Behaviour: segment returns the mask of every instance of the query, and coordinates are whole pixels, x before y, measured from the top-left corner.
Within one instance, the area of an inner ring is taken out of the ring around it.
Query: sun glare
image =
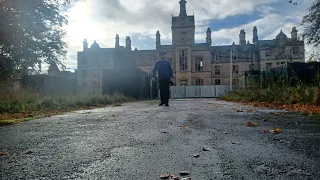
[[[82,43],[83,39],[88,39],[88,41],[91,41],[96,40],[104,36],[103,35],[103,34],[101,26],[98,22],[95,22],[95,19],[89,14],[88,9],[85,5],[85,4],[80,1],[76,4],[76,5],[68,10],[67,14],[69,17],[69,22],[67,26],[65,28],[67,32],[67,36],[68,42],[74,44],[78,42],[81,47],[81,41]]]

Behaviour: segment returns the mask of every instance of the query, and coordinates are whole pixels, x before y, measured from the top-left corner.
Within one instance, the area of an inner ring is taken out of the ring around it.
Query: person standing
[[[159,106],[166,105],[164,106],[169,106],[169,92],[170,82],[173,82],[173,72],[171,62],[165,59],[166,52],[160,52],[159,55],[160,60],[157,61],[154,66],[153,71],[153,78],[152,78],[154,81],[157,71],[158,73],[158,79],[160,94],[161,104],[160,102]]]

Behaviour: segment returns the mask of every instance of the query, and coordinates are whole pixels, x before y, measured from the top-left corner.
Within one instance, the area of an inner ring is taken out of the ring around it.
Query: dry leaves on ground
[[[255,126],[259,126],[259,124],[258,123],[248,122],[247,121],[246,126],[255,127]]]
[[[10,153],[6,152],[0,152],[0,156],[4,155],[8,155]]]
[[[195,154],[194,153],[193,157],[197,158],[201,156],[199,154]]]
[[[160,177],[160,179],[167,179],[171,176],[168,174],[161,174]]]
[[[203,151],[210,151],[210,149],[208,148],[203,148]]]
[[[270,130],[266,129],[261,131],[263,133],[272,133],[276,134],[281,133],[281,129],[279,128],[275,128],[277,129]]]
[[[276,102],[272,103],[262,102],[257,102],[239,101],[231,101],[233,102],[242,103],[240,104],[250,105],[256,107],[262,107],[277,108],[282,109],[288,111],[296,112],[300,112],[310,114],[320,114],[320,106],[318,106],[310,104],[281,104]],[[277,114],[279,113],[274,113],[275,116],[279,115]]]
[[[179,180],[181,178],[179,176],[171,175],[171,176],[170,180]]]

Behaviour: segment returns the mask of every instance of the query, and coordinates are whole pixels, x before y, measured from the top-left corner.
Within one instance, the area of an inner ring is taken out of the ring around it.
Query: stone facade
[[[251,69],[258,70],[262,70],[274,67],[289,62],[305,62],[304,42],[298,39],[296,27],[292,28],[291,37],[290,39],[281,31],[273,40],[259,40],[257,26],[253,27],[253,39],[251,44],[246,39],[246,32],[240,29],[239,39],[239,43],[235,44],[220,46],[212,46],[211,29],[207,28],[205,43],[195,43],[195,19],[194,15],[188,15],[186,9],[186,0],[180,0],[180,11],[179,16],[172,17],[171,25],[172,33],[172,45],[161,45],[161,35],[159,31],[156,32],[156,49],[152,50],[131,50],[131,42],[130,37],[126,37],[126,47],[119,46],[119,36],[116,34],[116,39],[115,48],[101,48],[95,41],[89,49],[87,41],[84,42],[82,52],[78,52],[78,86],[80,92],[101,92],[102,82],[101,75],[99,75],[103,69],[126,68],[140,68],[146,71],[151,72],[153,65],[158,59],[158,52],[163,51],[167,52],[166,58],[171,61],[174,73],[175,85],[226,85],[230,83],[231,70],[234,78],[232,83],[237,83],[237,77],[242,75],[242,73]],[[229,60],[232,59],[232,67]]]

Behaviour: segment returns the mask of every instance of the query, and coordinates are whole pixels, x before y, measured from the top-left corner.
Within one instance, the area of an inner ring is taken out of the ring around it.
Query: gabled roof
[[[60,72],[60,71],[56,63],[57,62],[54,62],[50,63],[50,65],[48,71],[49,72]]]

